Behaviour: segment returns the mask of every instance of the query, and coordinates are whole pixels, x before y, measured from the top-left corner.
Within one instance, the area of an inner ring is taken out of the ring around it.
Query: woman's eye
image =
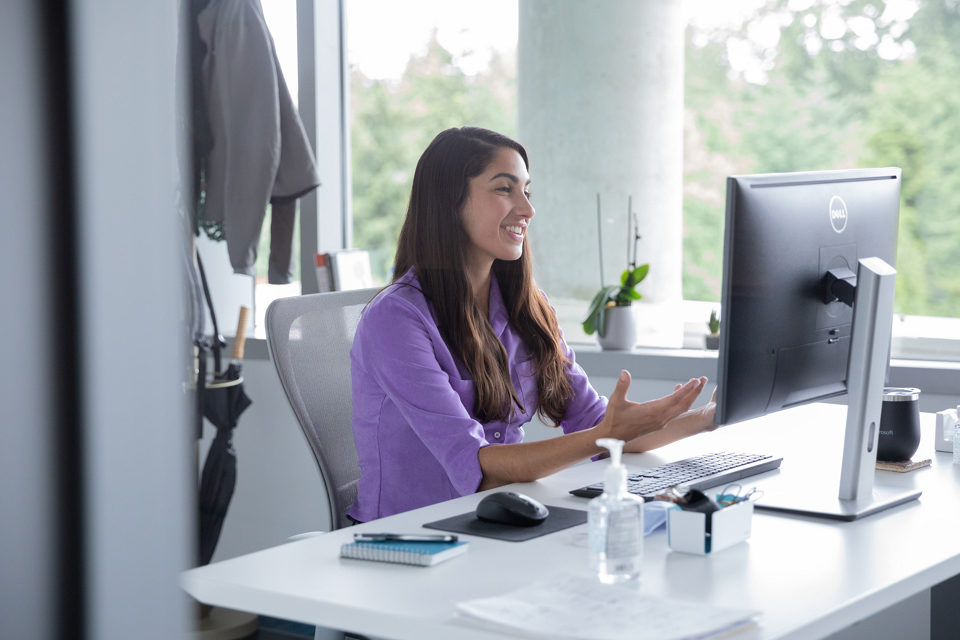
[[[511,187],[509,186],[504,186],[497,188],[497,192],[498,191],[506,193],[510,193],[511,191]]]
[[[532,198],[532,194],[531,191],[525,189],[524,194],[528,200]]]

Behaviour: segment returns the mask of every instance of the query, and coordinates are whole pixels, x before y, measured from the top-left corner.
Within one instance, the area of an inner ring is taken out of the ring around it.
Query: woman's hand
[[[669,421],[663,429],[646,434],[626,443],[623,450],[626,453],[640,453],[657,448],[695,434],[715,430],[717,426],[714,421],[716,406],[716,390],[710,401],[702,406],[694,409],[689,409]],[[681,390],[684,385],[676,385],[675,393]]]
[[[629,373],[622,371],[615,389],[609,398],[606,412],[602,421],[593,428],[539,441],[489,446],[479,449],[478,458],[483,475],[478,491],[516,482],[530,482],[549,475],[600,452],[595,440],[602,437],[617,438],[627,442],[624,452],[643,451],[683,437],[683,426],[703,430],[712,425],[713,410],[708,407],[690,410],[691,406],[706,382],[706,378],[694,379],[683,385],[678,385],[673,393],[660,399],[642,403],[631,402],[625,398],[631,381]]]
[[[672,394],[655,400],[639,403],[629,401],[626,396],[631,380],[630,374],[624,370],[620,375],[616,387],[610,397],[604,418],[597,427],[602,436],[615,438],[628,442],[640,436],[658,431],[687,412],[705,385],[707,378],[692,379],[685,384],[677,386]],[[707,421],[712,424],[713,411],[709,409],[697,418],[697,422]],[[690,413],[702,412],[701,408]]]
[[[715,424],[716,398],[717,389],[715,389],[709,402],[700,407],[686,411],[675,419],[674,422],[682,422],[684,426],[685,435],[692,435],[696,433],[712,431],[719,427]],[[680,389],[682,385],[675,385],[675,391]]]

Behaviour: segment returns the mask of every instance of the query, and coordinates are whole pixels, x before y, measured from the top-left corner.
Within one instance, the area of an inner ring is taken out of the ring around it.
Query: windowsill
[[[631,352],[601,352],[594,337],[586,335],[581,328],[582,313],[586,303],[575,299],[553,298],[550,303],[555,307],[565,339],[579,355],[595,353],[604,362],[613,362],[627,356],[634,363],[639,358],[657,367],[655,371],[678,371],[677,363],[683,363],[679,370],[690,371],[689,365],[716,372],[716,352],[704,349],[705,323],[700,320],[709,316],[710,311],[718,309],[717,303],[685,301],[676,306],[666,305],[660,307],[643,303],[636,303],[638,316],[651,316],[653,320],[642,327],[641,335],[646,336],[646,345],[637,347]],[[960,334],[960,318],[940,318],[897,314],[894,319],[892,347],[893,365],[919,369],[927,368],[939,371],[960,365],[960,340],[942,337]],[[289,285],[257,287],[255,329],[248,336],[248,357],[268,359],[265,341],[264,313],[274,299],[300,294],[300,282]],[[647,376],[672,380],[673,375]],[[663,330],[672,326],[672,331]],[[689,375],[710,375],[694,373]]]
[[[646,379],[681,381],[704,375],[715,381],[717,376],[717,352],[703,349],[636,348],[631,351],[603,351],[594,343],[571,343],[578,363],[593,375],[615,378],[622,369],[627,369],[636,377]],[[937,360],[894,358],[891,362],[889,384],[893,386],[916,387],[929,394],[957,396],[960,389],[960,362]],[[245,358],[252,360],[269,360],[266,340],[261,338],[249,338],[246,342]]]
[[[663,351],[703,351],[704,337],[707,331],[705,319],[709,317],[711,312],[720,310],[717,303],[684,300],[675,303],[655,304],[640,302],[633,305],[636,323],[643,347],[652,347],[651,354]],[[947,337],[960,335],[960,318],[896,315],[893,324],[892,355],[894,359],[915,360],[928,360],[938,362],[960,362],[960,340]],[[595,345],[597,339],[584,333],[581,324],[586,301],[559,297],[551,299],[566,340],[571,344]]]
[[[703,349],[678,349],[636,348],[631,351],[602,351],[596,344],[572,343],[578,363],[593,375],[616,377],[622,369],[628,369],[634,376],[646,379],[681,381],[704,375],[715,381],[717,377],[717,352]],[[957,396],[960,388],[960,362],[938,360],[893,358],[891,364],[888,385],[902,387],[916,387],[929,394]]]
[[[717,352],[702,348],[705,329],[697,318],[707,317],[716,304],[685,301],[678,317],[672,317],[672,324],[678,329],[664,339],[664,344],[684,346],[635,347],[632,351],[601,351],[593,336],[585,336],[579,324],[584,302],[574,300],[552,299],[567,340],[575,352],[577,360],[591,375],[615,378],[621,369],[627,369],[638,379],[680,381],[699,376],[706,376],[713,380],[717,379]],[[960,341],[939,336],[960,335],[960,319],[897,315],[895,319],[889,386],[919,387],[924,393],[957,397],[960,389]],[[259,320],[253,333],[246,341],[246,358],[252,360],[269,360],[262,316],[271,299],[300,293],[291,289],[268,287],[271,298],[258,299]],[[637,305],[647,316],[656,311],[656,306]],[[650,334],[655,339],[664,337]]]

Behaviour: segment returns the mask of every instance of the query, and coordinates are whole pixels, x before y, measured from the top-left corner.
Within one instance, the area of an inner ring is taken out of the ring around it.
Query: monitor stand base
[[[768,511],[801,515],[847,521],[852,521],[916,499],[920,496],[922,490],[880,486],[874,486],[871,496],[858,500],[841,500],[835,488],[832,494],[824,491],[822,486],[817,490],[813,488],[795,491],[780,491],[787,488],[781,485],[771,490],[764,489],[764,494],[755,504],[756,509]]]

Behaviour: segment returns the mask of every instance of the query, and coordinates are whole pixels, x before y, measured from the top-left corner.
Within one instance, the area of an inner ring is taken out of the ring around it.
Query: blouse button
[[[498,431],[493,434],[496,439],[499,439],[501,436],[501,432]]]

